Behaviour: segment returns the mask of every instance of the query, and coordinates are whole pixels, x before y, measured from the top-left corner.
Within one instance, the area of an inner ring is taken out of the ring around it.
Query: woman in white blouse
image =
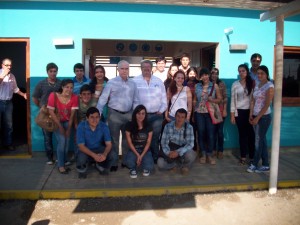
[[[255,140],[254,131],[252,126],[249,122],[250,108],[250,98],[253,88],[253,82],[251,78],[248,66],[246,64],[242,64],[238,66],[238,70],[240,79],[236,81],[232,84],[231,93],[231,123],[237,125],[239,135],[240,155],[240,164],[245,166],[246,162],[246,157],[248,153],[250,161],[252,161],[254,156],[254,152],[255,146],[254,148]]]
[[[168,108],[165,113],[165,117],[168,122],[172,121],[170,120],[175,120],[175,114],[178,109],[183,108],[188,111],[187,120],[188,122],[190,119],[192,107],[192,95],[189,87],[185,86],[183,86],[183,84],[185,80],[185,75],[184,71],[180,70],[178,70],[174,75],[173,80],[170,85],[167,91],[167,98],[169,107]]]

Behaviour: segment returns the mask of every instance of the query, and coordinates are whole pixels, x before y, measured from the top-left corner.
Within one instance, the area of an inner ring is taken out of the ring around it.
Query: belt
[[[121,114],[126,114],[130,111],[126,112],[118,111],[118,110],[110,108],[113,110]]]
[[[9,99],[11,100],[2,100],[0,99],[1,102],[9,102],[13,100]]]
[[[152,114],[157,114],[157,112],[150,112],[146,113],[151,115]]]

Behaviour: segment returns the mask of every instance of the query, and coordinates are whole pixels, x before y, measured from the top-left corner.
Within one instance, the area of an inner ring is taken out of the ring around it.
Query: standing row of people
[[[106,135],[100,135],[103,139],[106,146],[102,152],[104,156],[86,151],[87,143],[82,138],[82,126],[80,121],[74,122],[77,129],[76,143],[79,149],[77,156],[84,153],[100,163],[110,158],[109,164],[104,167],[100,164],[98,170],[106,175],[107,170],[116,171],[118,167],[119,144],[120,132],[122,133],[122,166],[131,168],[130,173],[132,177],[136,176],[136,166],[142,163],[141,158],[149,158],[147,152],[151,152],[153,163],[157,163],[159,156],[159,149],[163,117],[163,112],[168,122],[174,121],[172,128],[181,127],[180,118],[176,119],[178,111],[183,114],[184,121],[189,122],[193,125],[188,124],[188,129],[192,128],[192,148],[195,146],[195,131],[198,131],[198,142],[201,152],[200,163],[216,164],[214,155],[221,159],[223,155],[223,124],[213,125],[206,106],[207,101],[219,104],[224,120],[227,115],[227,102],[226,85],[218,78],[219,70],[215,68],[210,72],[207,68],[202,68],[197,79],[197,69],[188,65],[182,70],[174,65],[170,66],[165,84],[160,78],[152,74],[153,62],[146,60],[141,62],[142,75],[129,80],[129,63],[122,60],[118,64],[119,75],[109,81],[105,80],[105,71],[103,67],[94,68],[99,70],[98,75],[90,84],[90,92],[93,97],[85,106],[87,111],[92,106],[97,106],[97,110],[85,114],[86,119],[92,115],[95,122],[98,113],[107,122],[110,138]],[[73,89],[78,90],[78,80],[65,79],[62,83],[56,78],[58,67],[48,63],[47,68],[48,78],[37,85],[33,97],[35,103],[40,106],[42,105],[41,99],[46,99],[51,114],[59,126],[59,130],[55,132],[58,143],[58,166],[61,173],[69,173],[65,166],[68,162],[66,156],[70,134],[76,111],[80,114],[81,101],[84,99],[82,89],[79,94],[80,98],[73,93]],[[252,111],[256,114],[249,114],[251,106],[244,110],[245,106],[249,103],[241,102],[240,86],[235,94],[234,84],[232,88],[231,111],[231,122],[240,125],[240,120],[245,110],[248,115],[248,124],[256,125],[268,110],[262,114]],[[252,96],[252,89],[261,82],[252,83],[250,87],[245,78],[250,75],[249,70],[245,65],[239,67],[240,79],[239,83],[243,88],[245,97]],[[49,134],[43,130],[45,138],[45,148],[50,162],[53,158],[52,141]],[[87,170],[86,158],[81,157],[76,159],[78,172]],[[152,167],[149,162],[144,165],[144,176],[149,175]],[[245,164],[247,150],[243,149],[241,153],[241,163]],[[164,153],[168,153],[168,146],[166,151],[163,132],[161,146]],[[245,138],[239,128],[241,149]],[[87,79],[82,76],[81,83],[88,83]],[[243,78],[242,69],[246,70],[247,75]],[[167,168],[162,162],[158,164],[162,168]],[[59,111],[59,118],[55,112],[56,107]],[[144,143],[141,147],[137,147],[140,141]],[[260,103],[262,110],[265,110],[264,104]],[[178,149],[182,148],[182,143],[175,143],[179,145]],[[58,83],[62,87],[58,90],[56,86]],[[266,100],[272,100],[271,93]],[[256,162],[254,171],[259,169]],[[134,138],[144,137],[142,141]],[[144,131],[139,133],[142,129],[146,129],[146,136]],[[268,82],[268,89],[273,87]],[[256,101],[252,100],[254,109]],[[51,78],[51,72],[56,75]],[[264,167],[269,167],[264,161]],[[179,156],[182,149],[177,151]],[[132,113],[133,108],[138,110]],[[250,115],[256,116],[253,120]],[[170,122],[166,127],[172,126]],[[259,82],[262,76],[258,76]],[[260,146],[260,150],[266,148]],[[134,159],[137,164],[133,165]],[[104,109],[107,108],[107,115]],[[194,157],[190,156],[189,161]],[[89,121],[87,119],[85,127]],[[59,93],[50,93],[55,91]]]

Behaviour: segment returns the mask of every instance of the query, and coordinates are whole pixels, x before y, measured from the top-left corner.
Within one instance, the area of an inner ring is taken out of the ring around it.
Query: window
[[[282,102],[284,106],[300,106],[300,47],[284,47],[284,54],[283,59],[284,57],[283,68],[283,81],[282,98],[283,96]]]

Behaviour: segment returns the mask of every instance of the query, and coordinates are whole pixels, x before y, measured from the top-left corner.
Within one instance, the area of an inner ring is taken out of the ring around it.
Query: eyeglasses
[[[2,64],[7,67],[11,67],[13,65],[9,64]]]

